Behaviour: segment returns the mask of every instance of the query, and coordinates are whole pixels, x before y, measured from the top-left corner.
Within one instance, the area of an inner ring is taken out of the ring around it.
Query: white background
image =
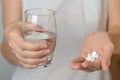
[[[12,80],[10,79],[12,74],[14,70],[14,67],[8,63],[7,62],[2,56],[1,52],[0,55],[0,80]],[[2,31],[3,33],[2,29],[3,25],[2,27],[2,11],[1,13],[2,9],[1,4],[1,0],[0,1],[0,43],[2,40]]]

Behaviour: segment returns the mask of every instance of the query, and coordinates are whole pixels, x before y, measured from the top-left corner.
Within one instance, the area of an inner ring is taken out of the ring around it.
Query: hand
[[[25,68],[31,69],[33,68],[37,68],[37,67],[39,63],[47,61],[47,57],[46,56],[50,54],[50,49],[49,51],[48,46],[46,42],[44,42],[34,43],[25,41],[23,36],[22,23],[20,22],[13,22],[15,23],[11,23],[8,27],[5,28],[4,35],[4,41],[8,44],[11,49],[12,53],[16,55],[16,57],[18,60],[20,65],[24,67]],[[31,29],[32,29],[34,25],[33,25],[29,23],[25,25],[31,27]],[[40,29],[36,27],[36,30],[42,30]]]
[[[81,48],[80,56],[77,58],[76,58],[70,62],[69,66],[74,70],[82,70],[88,72],[96,71],[97,70],[101,70],[101,69],[105,71],[107,71],[110,64],[112,54],[114,50],[114,46],[109,37],[107,33],[108,32],[100,31],[98,32],[96,32],[91,34],[86,37],[82,45],[82,50]],[[90,53],[93,51],[95,51],[100,55],[98,59],[93,62],[87,61],[86,58],[89,52]]]

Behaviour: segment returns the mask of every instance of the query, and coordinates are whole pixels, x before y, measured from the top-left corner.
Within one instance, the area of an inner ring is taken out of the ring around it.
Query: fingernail
[[[43,61],[47,61],[47,58],[45,56],[44,58],[40,58],[40,61],[43,62]]]
[[[37,65],[32,65],[32,68],[37,68],[39,66]]]
[[[50,54],[50,50],[47,50],[43,53],[47,54]]]

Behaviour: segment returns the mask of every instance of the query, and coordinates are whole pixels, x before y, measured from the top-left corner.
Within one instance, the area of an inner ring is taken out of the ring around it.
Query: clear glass
[[[51,62],[53,58],[53,54],[55,49],[56,41],[56,26],[55,15],[55,11],[50,9],[42,9],[36,8],[34,9],[30,9],[25,11],[24,16],[24,23],[23,27],[24,33],[24,38],[26,41],[35,42],[35,43],[38,42],[46,41],[48,44],[48,48],[50,49],[51,53],[48,57],[48,61],[44,63],[40,63],[39,66],[43,66],[46,67],[51,64]]]

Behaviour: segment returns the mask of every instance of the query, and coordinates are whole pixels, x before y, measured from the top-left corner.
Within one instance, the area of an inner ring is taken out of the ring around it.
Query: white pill
[[[94,57],[95,58],[97,54],[95,51],[93,52],[92,53],[92,57]]]
[[[87,62],[88,61],[94,62],[97,58],[98,59],[99,56],[96,51],[92,51],[94,52],[88,54],[86,58]]]
[[[99,57],[98,53],[96,56],[96,59],[100,58]]]
[[[88,61],[92,61],[93,59],[92,55],[89,53],[87,56],[86,60]]]
[[[89,57],[87,57],[86,60],[89,61],[92,59]]]

